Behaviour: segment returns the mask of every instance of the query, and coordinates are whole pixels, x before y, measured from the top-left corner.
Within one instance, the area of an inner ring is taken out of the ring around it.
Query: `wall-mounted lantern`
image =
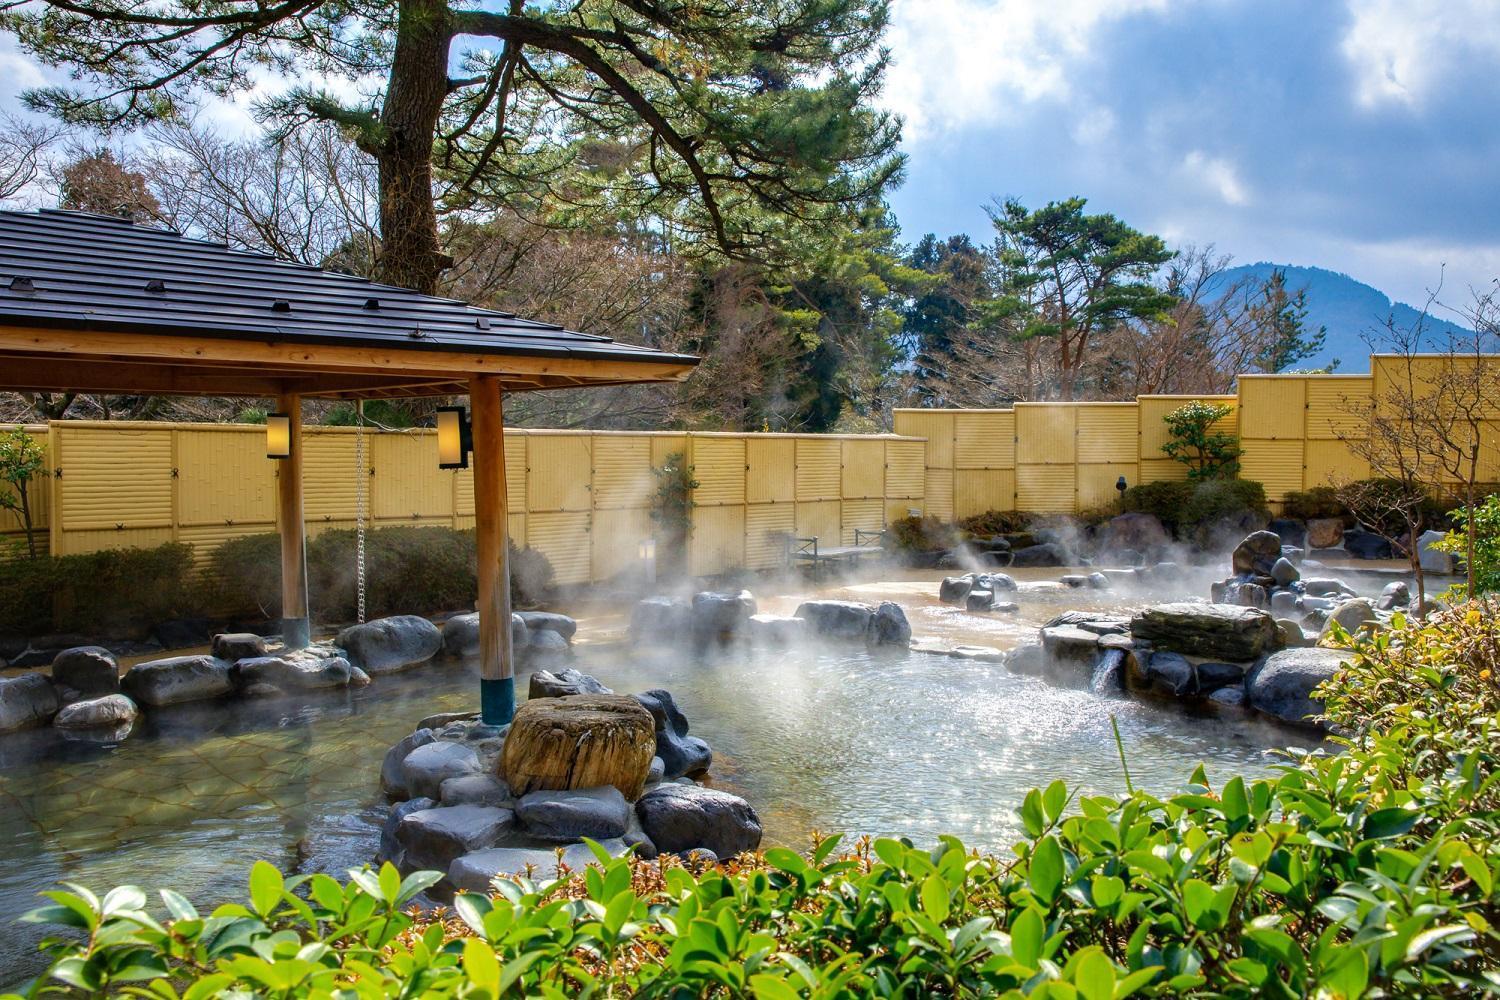
[[[472,449],[472,433],[466,410],[461,407],[440,407],[435,411],[438,440],[439,468],[444,469],[465,469],[469,467],[469,454]]]
[[[288,413],[270,413],[266,420],[266,437],[267,457],[273,459],[287,459],[291,457],[291,419]]]
[[[639,542],[638,553],[642,568],[643,574],[647,583],[656,583],[656,541],[654,537],[648,537]]]
[[[1125,496],[1128,486],[1125,476],[1122,475],[1118,477],[1115,487],[1118,492],[1120,508],[1123,512],[1125,500]]]

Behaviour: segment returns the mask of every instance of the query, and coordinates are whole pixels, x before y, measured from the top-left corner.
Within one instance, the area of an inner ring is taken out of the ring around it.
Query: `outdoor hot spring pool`
[[[1264,772],[1276,759],[1264,748],[1296,741],[1298,734],[1257,723],[1187,717],[1177,708],[1102,697],[1008,674],[1001,665],[916,653],[877,655],[862,651],[650,653],[612,645],[580,648],[577,665],[621,692],[665,686],[715,752],[714,781],[741,793],[758,809],[769,843],[805,847],[811,830],[906,835],[921,843],[950,832],[979,847],[1003,850],[1020,834],[1015,811],[1026,789],[1059,777],[1093,792],[1114,792],[1125,787],[1109,721],[1117,718],[1135,784],[1164,791],[1176,788],[1200,760],[1215,779]],[[342,871],[372,859],[383,814],[377,776],[382,753],[430,713],[472,709],[479,687],[473,666],[439,663],[412,673],[385,677],[363,689],[288,702],[181,708],[148,715],[126,741],[107,745],[68,741],[51,728],[10,735],[0,742],[0,983],[13,986],[39,967],[33,951],[41,929],[12,921],[37,903],[36,893],[65,878],[99,889],[126,882],[147,888],[174,887],[201,904],[240,894],[249,862],[265,858],[287,871]]]

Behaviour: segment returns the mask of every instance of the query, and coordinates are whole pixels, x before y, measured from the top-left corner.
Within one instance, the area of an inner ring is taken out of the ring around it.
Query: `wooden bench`
[[[885,530],[869,530],[856,528],[854,534],[855,545],[849,546],[821,546],[817,536],[808,537],[786,536],[787,566],[810,565],[815,574],[824,567],[844,564],[855,565],[865,556],[884,553],[883,541]]]

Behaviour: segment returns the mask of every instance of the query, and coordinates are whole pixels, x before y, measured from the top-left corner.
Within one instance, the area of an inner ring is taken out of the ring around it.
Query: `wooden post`
[[[282,586],[282,635],[285,646],[290,649],[304,648],[310,641],[310,626],[308,604],[303,487],[303,448],[300,394],[284,391],[278,397],[278,410],[289,416],[289,456],[278,461],[277,480]]]
[[[477,570],[481,681],[481,721],[490,727],[510,724],[515,707],[508,544],[507,494],[500,379],[492,375],[473,375],[470,380],[473,473],[477,544]]]

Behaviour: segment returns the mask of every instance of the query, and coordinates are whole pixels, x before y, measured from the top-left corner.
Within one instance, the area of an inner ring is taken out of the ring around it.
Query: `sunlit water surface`
[[[641,651],[610,644],[580,647],[578,665],[620,692],[666,687],[716,754],[713,782],[743,794],[758,809],[769,842],[805,847],[812,831],[908,835],[920,843],[950,832],[983,849],[1004,850],[1020,833],[1015,811],[1026,790],[1058,776],[1088,792],[1121,792],[1125,783],[1109,720],[1117,719],[1134,784],[1164,793],[1179,787],[1195,763],[1204,762],[1213,780],[1265,772],[1277,759],[1266,748],[1307,741],[1302,734],[1246,720],[1194,717],[1175,707],[1108,698],[1008,674],[1001,665],[904,651],[890,656],[844,649],[767,653],[747,650]],[[372,859],[384,808],[377,789],[381,754],[428,714],[472,709],[477,701],[477,674],[471,665],[437,664],[354,691],[312,696],[302,701],[183,707],[151,714],[121,743],[70,741],[49,728],[0,738],[0,983],[13,984],[35,970],[36,928],[11,922],[36,903],[36,893],[66,878],[100,889],[120,883],[177,888],[202,905],[240,894],[249,862],[264,858],[288,871],[342,871]],[[1021,620],[983,619],[914,600],[930,583],[893,589],[923,632],[1010,644],[1058,607],[1084,597],[1039,590],[1025,601]]]

